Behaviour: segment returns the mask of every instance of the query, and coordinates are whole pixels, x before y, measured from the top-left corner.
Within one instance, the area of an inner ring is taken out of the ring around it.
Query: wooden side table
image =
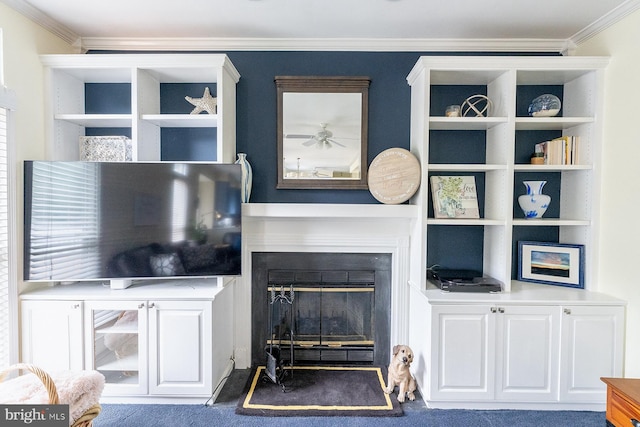
[[[600,379],[607,384],[607,393],[606,414],[607,424],[617,427],[640,427],[640,379],[620,378],[603,378]]]

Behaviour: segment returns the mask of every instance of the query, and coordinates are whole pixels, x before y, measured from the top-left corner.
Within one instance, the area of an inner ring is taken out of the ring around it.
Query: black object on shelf
[[[467,292],[490,293],[502,292],[502,283],[496,279],[487,276],[483,276],[481,272],[474,270],[450,270],[448,269],[438,270],[428,269],[427,274],[427,279],[443,291],[450,292]]]

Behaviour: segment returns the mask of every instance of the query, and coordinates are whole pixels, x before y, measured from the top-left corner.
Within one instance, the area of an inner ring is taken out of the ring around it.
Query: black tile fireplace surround
[[[264,365],[266,360],[266,348],[273,343],[282,349],[282,359],[289,360],[289,345],[293,343],[295,364],[343,365],[347,364],[386,365],[389,361],[391,293],[391,254],[349,253],[253,252],[252,257],[252,367]]]

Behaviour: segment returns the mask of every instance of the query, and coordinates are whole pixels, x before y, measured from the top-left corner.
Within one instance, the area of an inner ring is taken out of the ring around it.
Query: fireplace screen
[[[293,356],[296,362],[342,361],[347,362],[373,362],[375,315],[375,290],[372,272],[370,281],[355,280],[350,282],[347,277],[343,283],[290,283],[286,285],[271,283],[268,288],[269,313],[271,330],[268,335],[267,346],[278,345],[283,356],[290,354],[289,350],[293,347]],[[356,277],[363,279],[361,274]]]

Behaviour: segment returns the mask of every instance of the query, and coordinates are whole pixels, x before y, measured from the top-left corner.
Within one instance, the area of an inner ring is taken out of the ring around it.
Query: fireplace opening
[[[265,345],[270,347],[279,346],[281,357],[292,354],[294,362],[301,363],[326,362],[373,362],[375,319],[375,271],[339,271],[329,272],[311,271],[299,272],[288,270],[270,270],[267,300],[269,304],[269,329]]]
[[[253,265],[252,318],[252,364],[257,366],[265,363],[265,351],[269,352],[276,347],[282,364],[321,364],[325,365],[356,364],[379,364],[388,362],[390,295],[390,254],[359,254],[255,253]]]

